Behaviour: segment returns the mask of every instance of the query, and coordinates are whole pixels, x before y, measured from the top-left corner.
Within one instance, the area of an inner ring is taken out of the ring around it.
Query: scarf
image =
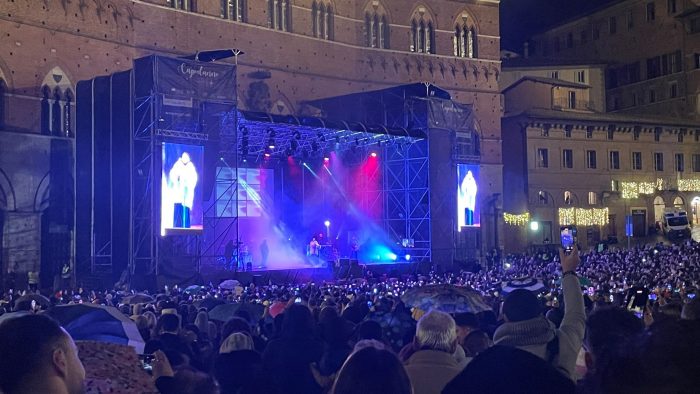
[[[508,322],[498,327],[494,334],[494,344],[518,347],[537,345],[546,345],[556,337],[556,329],[555,325],[543,316],[531,319],[517,322]]]

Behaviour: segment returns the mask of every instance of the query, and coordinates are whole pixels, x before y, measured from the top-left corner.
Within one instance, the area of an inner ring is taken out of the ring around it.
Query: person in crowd
[[[84,389],[85,371],[82,363],[78,357],[77,348],[72,338],[56,321],[46,315],[27,315],[7,320],[0,324],[0,390],[5,394],[25,394],[45,393],[78,394],[82,393]]]
[[[585,308],[576,269],[580,262],[578,249],[574,248],[569,255],[560,250],[560,257],[562,273],[562,284],[565,307],[565,311],[561,326],[557,329],[554,324],[543,316],[540,300],[530,291],[523,289],[516,290],[507,296],[503,304],[502,313],[506,322],[497,329],[494,335],[494,344],[517,347],[530,352],[549,362],[572,379],[576,379],[575,370],[576,360],[581,347],[585,328]]]
[[[484,331],[479,330],[475,330],[470,332],[464,340],[464,343],[463,347],[465,351],[466,357],[472,359],[482,352],[491,347],[493,343],[491,339]]]
[[[183,366],[178,368],[173,368],[169,360],[170,357],[161,351],[154,352],[153,371],[153,377],[160,394],[219,394],[220,392],[218,384],[214,378],[210,375],[187,366]]]
[[[696,321],[700,320],[700,300],[694,298],[684,305],[682,312],[681,317],[684,320]]]
[[[623,308],[609,306],[604,308],[599,308],[589,315],[586,322],[586,330],[584,342],[586,367],[589,372],[595,372],[596,360],[606,357],[606,353],[615,351],[620,346],[626,346],[628,338],[634,338],[642,333],[644,329],[644,322],[633,313]]]
[[[221,394],[252,393],[264,393],[266,390],[265,383],[262,377],[262,357],[254,348],[253,340],[248,334],[241,332],[236,332],[229,335],[222,343],[215,361],[214,368],[214,375],[221,386]]]
[[[454,319],[456,324],[458,342],[460,345],[464,345],[464,340],[469,334],[471,332],[480,328],[478,319],[476,314],[470,313],[458,313],[454,315]]]
[[[411,382],[415,394],[439,394],[447,383],[453,379],[462,369],[453,355],[458,346],[457,332],[454,319],[448,314],[436,310],[432,310],[421,317],[418,323],[414,342],[416,350],[405,363],[406,370]]]
[[[192,359],[192,352],[188,345],[180,335],[180,318],[177,314],[168,313],[161,315],[154,330],[157,334],[150,341],[146,343],[145,350],[145,354],[150,354],[157,350],[174,351]]]
[[[304,304],[295,304],[288,307],[284,313],[284,318],[282,330],[280,337],[269,342],[263,354],[263,370],[264,376],[269,377],[275,392],[293,394],[312,394],[321,392],[321,388],[317,383],[311,371],[311,364],[319,362],[323,353],[323,343],[314,336],[314,321],[310,310]]]
[[[478,355],[466,368],[447,384],[442,393],[447,394],[565,394],[572,394],[576,391],[574,383],[547,362],[529,352],[509,346],[493,346]]]
[[[360,349],[350,355],[339,372],[330,394],[413,394],[411,383],[405,369],[393,352],[384,348],[381,344],[379,348],[370,345]],[[365,343],[370,341],[361,341]]]

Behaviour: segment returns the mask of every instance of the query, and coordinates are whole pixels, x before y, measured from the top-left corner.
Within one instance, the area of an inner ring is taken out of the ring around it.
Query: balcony
[[[575,111],[593,111],[593,105],[591,101],[583,100],[571,100],[567,98],[558,98],[553,100],[552,108],[557,110],[561,110],[568,111],[566,110]]]

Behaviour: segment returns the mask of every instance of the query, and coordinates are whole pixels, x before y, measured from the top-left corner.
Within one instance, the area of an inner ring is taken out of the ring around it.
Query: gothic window
[[[476,49],[477,39],[476,28],[471,23],[466,14],[463,14],[461,21],[458,21],[455,26],[455,30],[453,40],[453,54],[458,57],[473,58],[477,58],[477,53]]]
[[[367,47],[374,48],[389,49],[389,25],[387,17],[383,14],[383,10],[379,7],[374,8],[376,9],[368,10],[365,14],[365,25],[364,29],[365,33],[365,44]]]
[[[426,53],[435,53],[434,48],[434,31],[432,21],[427,20],[421,15],[419,19],[414,18],[411,23],[411,40],[409,49],[411,52]]]
[[[246,22],[247,19],[246,14],[246,0],[221,0],[221,14],[222,18],[242,22]]]
[[[268,0],[268,13],[269,11],[268,23],[269,27],[274,29],[288,32],[291,31],[291,7],[290,0]]]
[[[73,136],[73,104],[75,99],[71,82],[59,67],[54,67],[45,77],[42,83],[40,107],[40,121],[41,133],[45,135],[64,136]]]

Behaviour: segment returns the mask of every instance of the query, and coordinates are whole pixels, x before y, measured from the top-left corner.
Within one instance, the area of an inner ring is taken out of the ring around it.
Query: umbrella
[[[229,279],[224,281],[218,286],[222,289],[231,290],[233,290],[235,287],[240,286],[240,282],[236,280],[232,279]]]
[[[192,303],[198,308],[205,308],[209,311],[211,311],[216,306],[224,304],[224,303],[225,302],[220,299],[210,298],[206,298],[202,300],[198,300]]]
[[[143,340],[134,322],[114,307],[90,304],[59,305],[44,312],[54,318],[64,327],[74,340],[92,340],[133,346],[138,353],[142,353],[145,345]]]
[[[31,314],[29,311],[19,311],[15,312],[5,313],[1,315],[0,316],[0,324],[7,320]]]
[[[40,294],[27,294],[17,299],[15,305],[20,302],[27,301],[32,302],[30,301],[35,301],[37,305],[39,305],[43,307],[48,307],[52,306],[50,300],[46,297]]]
[[[76,345],[79,351],[79,356],[86,371],[85,388],[85,394],[98,393],[158,393],[153,380],[143,368],[134,348],[126,345],[92,341],[77,341]]]
[[[197,293],[201,291],[207,289],[203,286],[197,285],[192,285],[186,288],[185,288],[184,292],[189,293]]]
[[[522,278],[506,282],[502,286],[502,291],[505,293],[509,293],[515,290],[519,289],[523,289],[538,293],[547,289],[543,282],[534,278]]]
[[[477,313],[492,310],[483,300],[480,294],[466,287],[460,287],[448,284],[434,284],[413,288],[405,292],[401,298],[406,305],[418,308],[427,311],[434,309],[449,313]]]
[[[256,321],[263,317],[264,310],[264,306],[260,304],[240,303],[235,303],[233,304],[223,304],[217,306],[210,311],[208,315],[210,320],[216,320],[225,322],[231,319],[238,311],[246,311],[250,316],[252,321]]]
[[[156,301],[154,299],[152,296],[145,294],[136,294],[128,296],[127,296],[122,299],[122,303],[126,304],[152,303]]]

